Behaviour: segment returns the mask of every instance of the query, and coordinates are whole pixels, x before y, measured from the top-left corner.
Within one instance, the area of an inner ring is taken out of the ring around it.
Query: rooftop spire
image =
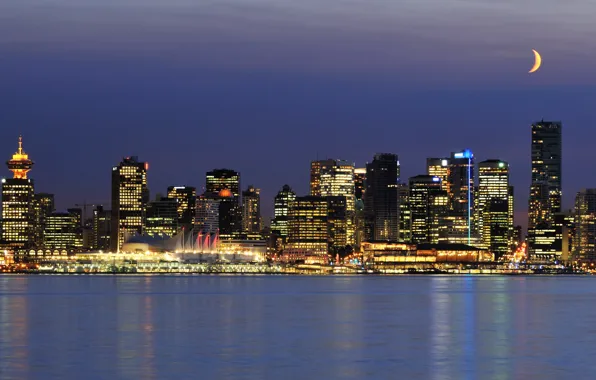
[[[18,150],[7,163],[8,168],[12,171],[14,175],[13,177],[19,179],[27,179],[27,174],[31,169],[33,165],[33,161],[30,160],[28,156],[23,149],[22,144],[22,136],[19,136],[18,143]]]

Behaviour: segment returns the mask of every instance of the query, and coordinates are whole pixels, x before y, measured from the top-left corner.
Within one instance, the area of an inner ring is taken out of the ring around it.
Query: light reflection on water
[[[333,276],[329,277],[151,276],[0,276],[0,379],[92,378],[155,379],[168,377],[221,379],[234,378],[414,378],[453,379],[586,378],[595,369],[596,339],[594,324],[596,317],[596,287],[593,279],[580,277],[383,277]]]

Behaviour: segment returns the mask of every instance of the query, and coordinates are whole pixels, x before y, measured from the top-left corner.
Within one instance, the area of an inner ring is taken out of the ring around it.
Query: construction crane
[[[103,204],[99,202],[93,203],[88,203],[85,201],[81,204],[75,204],[75,207],[81,208],[82,210],[82,223],[85,224],[85,222],[87,219],[87,208],[90,207],[94,208],[95,207],[100,206]]]

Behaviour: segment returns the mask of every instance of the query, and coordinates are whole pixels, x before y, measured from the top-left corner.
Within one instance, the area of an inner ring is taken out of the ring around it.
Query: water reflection
[[[422,378],[445,379],[592,378],[588,375],[595,370],[596,335],[590,334],[595,316],[596,289],[590,282],[561,278],[456,277],[232,277],[206,276],[154,277],[48,276],[0,276],[0,378],[66,378],[83,376],[87,379],[122,378],[247,378]]]

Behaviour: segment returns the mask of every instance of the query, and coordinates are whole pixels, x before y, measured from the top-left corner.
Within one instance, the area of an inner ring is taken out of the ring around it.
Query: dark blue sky
[[[530,172],[530,122],[543,118],[563,121],[564,158],[563,179],[565,205],[570,208],[575,191],[583,187],[596,187],[593,110],[596,104],[596,77],[592,71],[596,56],[596,4],[589,0],[564,1],[552,0],[422,0],[314,1],[266,0],[168,1],[146,0],[3,0],[0,4],[0,151],[7,160],[14,151],[18,134],[23,133],[26,149],[37,163],[32,173],[38,191],[56,192],[59,208],[82,202],[107,202],[110,197],[110,169],[125,155],[136,155],[150,163],[149,182],[152,193],[163,192],[168,185],[204,185],[204,172],[220,166],[240,170],[244,187],[250,183],[262,188],[264,210],[269,215],[274,194],[287,182],[299,193],[307,193],[309,161],[318,157],[343,158],[362,166],[377,152],[399,153],[403,179],[424,172],[425,158],[471,147],[478,159],[499,158],[510,162],[518,216],[525,214]],[[532,47],[543,54],[543,66],[535,75],[526,74],[533,63]]]

